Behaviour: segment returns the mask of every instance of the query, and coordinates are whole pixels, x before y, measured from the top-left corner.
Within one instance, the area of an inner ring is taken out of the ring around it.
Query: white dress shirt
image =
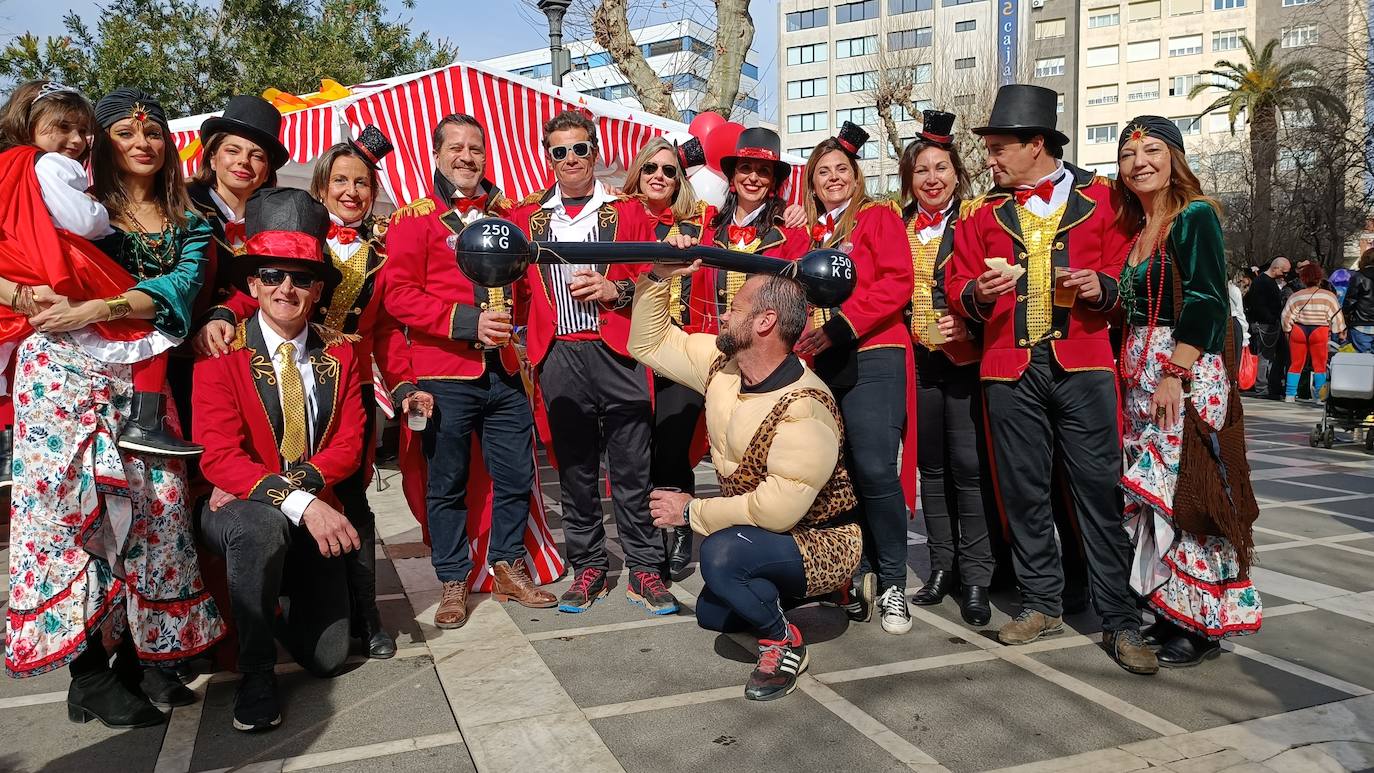
[[[84,164],[59,153],[50,152],[40,155],[35,164],[35,171],[45,205],[56,227],[80,237],[93,240],[112,233],[106,208],[85,193],[91,184]]]
[[[762,204],[744,217],[741,221],[738,207],[736,209],[732,218],[733,224],[738,227],[745,227],[755,222],[765,208]],[[747,245],[742,241],[733,246],[743,247]],[[761,238],[763,234],[756,234],[756,236]]]
[[[313,433],[318,409],[313,368],[308,358],[307,341],[309,329],[308,325],[294,338],[289,340],[295,347],[293,358],[295,367],[300,374],[306,406],[307,459],[309,455],[309,449],[314,447]],[[260,318],[258,322],[262,332],[265,346],[270,357],[277,377],[279,396],[284,408],[284,400],[281,394],[282,382],[281,375],[283,364],[277,352],[281,344],[288,342]],[[317,498],[308,492],[297,490],[287,496],[279,507],[293,524],[299,525],[306,508]]]
[[[350,243],[344,244],[335,238],[328,238],[327,242],[337,262],[345,263],[355,255],[362,245],[361,234]],[[338,217],[331,212],[329,216],[332,223],[341,226],[359,230],[363,219],[349,223],[345,223]]]
[[[215,190],[212,186],[209,190],[209,194],[219,211],[225,223],[244,223],[245,219],[244,217],[237,216],[233,210]],[[244,243],[236,239],[229,246],[235,249],[241,248]]]
[[[850,202],[846,201],[836,208],[829,211],[820,219],[819,224],[825,225],[827,216],[832,221],[835,226],[838,226],[840,220],[849,203]],[[827,230],[823,241],[832,238],[834,234],[833,230]]]
[[[1018,186],[1020,190],[1031,189],[1046,180],[1056,180],[1051,200],[1047,202],[1033,195],[1024,205],[1030,212],[1038,217],[1047,217],[1064,204],[1073,190],[1074,177],[1069,173],[1060,160],[1054,171],[1038,180],[1034,184],[1026,186]]]
[[[575,216],[570,215],[564,206],[561,188],[556,186],[553,194],[540,206],[551,211],[550,230],[553,241],[588,242],[598,241],[598,211],[603,204],[617,199],[598,179],[595,183],[591,198]],[[573,278],[573,273],[580,270],[594,269],[595,265],[580,263],[561,263],[550,266],[557,319],[556,334],[560,335],[599,330],[599,308],[597,302],[574,299],[568,284]]]

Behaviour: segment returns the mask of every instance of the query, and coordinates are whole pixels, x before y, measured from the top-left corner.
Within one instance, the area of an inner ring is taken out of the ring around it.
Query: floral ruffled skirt
[[[192,535],[184,462],[121,453],[114,442],[130,408],[132,389],[129,366],[98,362],[66,335],[33,334],[17,351],[10,557],[10,589],[6,637],[6,669],[13,677],[31,676],[63,667],[104,634],[116,637],[128,630],[141,660],[149,664],[169,664],[196,656],[221,638],[225,630],[216,606],[201,580]],[[116,567],[86,551],[93,533],[117,532],[123,558]]]
[[[1150,336],[1146,328],[1130,328],[1121,365],[1122,374],[1132,374],[1140,368],[1137,382],[1127,384],[1123,397],[1125,469],[1122,484],[1125,491],[1125,525],[1135,544],[1130,580],[1135,591],[1146,599],[1154,612],[1181,627],[1212,639],[1255,632],[1261,626],[1262,602],[1250,579],[1241,579],[1236,550],[1224,537],[1189,533],[1175,528],[1172,511],[1182,445],[1182,418],[1173,426],[1163,427],[1156,423],[1151,400],[1174,345],[1171,328],[1159,327]],[[1221,356],[1204,353],[1193,367],[1192,402],[1205,422],[1218,428],[1225,419],[1229,392]]]

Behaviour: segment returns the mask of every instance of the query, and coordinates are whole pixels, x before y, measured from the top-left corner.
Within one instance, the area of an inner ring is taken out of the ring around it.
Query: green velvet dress
[[[155,234],[116,231],[98,242],[98,246],[134,276],[138,283],[131,289],[146,293],[154,302],[155,316],[152,321],[155,328],[171,338],[184,339],[191,335],[192,307],[203,283],[207,260],[207,250],[212,234],[211,226],[196,213],[187,211],[187,226],[171,225],[161,233]]]

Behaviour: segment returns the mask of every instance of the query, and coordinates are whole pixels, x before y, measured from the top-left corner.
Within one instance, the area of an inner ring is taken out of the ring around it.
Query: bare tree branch
[[[644,109],[652,113],[674,120],[680,120],[681,116],[672,97],[672,85],[662,81],[647,61],[632,35],[627,15],[627,0],[603,0],[592,16],[593,35],[598,44],[605,48],[635,93]]]

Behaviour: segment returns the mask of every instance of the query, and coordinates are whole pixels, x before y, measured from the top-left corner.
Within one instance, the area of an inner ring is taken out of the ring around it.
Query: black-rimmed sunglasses
[[[661,166],[655,162],[646,162],[641,168],[641,175],[653,175],[661,169],[665,178],[670,179],[675,179],[678,171],[676,166],[669,164],[664,164]]]
[[[256,273],[257,278],[265,285],[274,287],[283,284],[289,275],[294,287],[301,289],[310,289],[320,280],[314,273],[308,270],[290,270],[275,268],[259,268]]]
[[[591,142],[586,141],[582,141],[567,145],[553,146],[548,149],[549,155],[554,161],[558,162],[565,161],[570,151],[574,155],[579,158],[586,158],[592,155],[594,146]]]

